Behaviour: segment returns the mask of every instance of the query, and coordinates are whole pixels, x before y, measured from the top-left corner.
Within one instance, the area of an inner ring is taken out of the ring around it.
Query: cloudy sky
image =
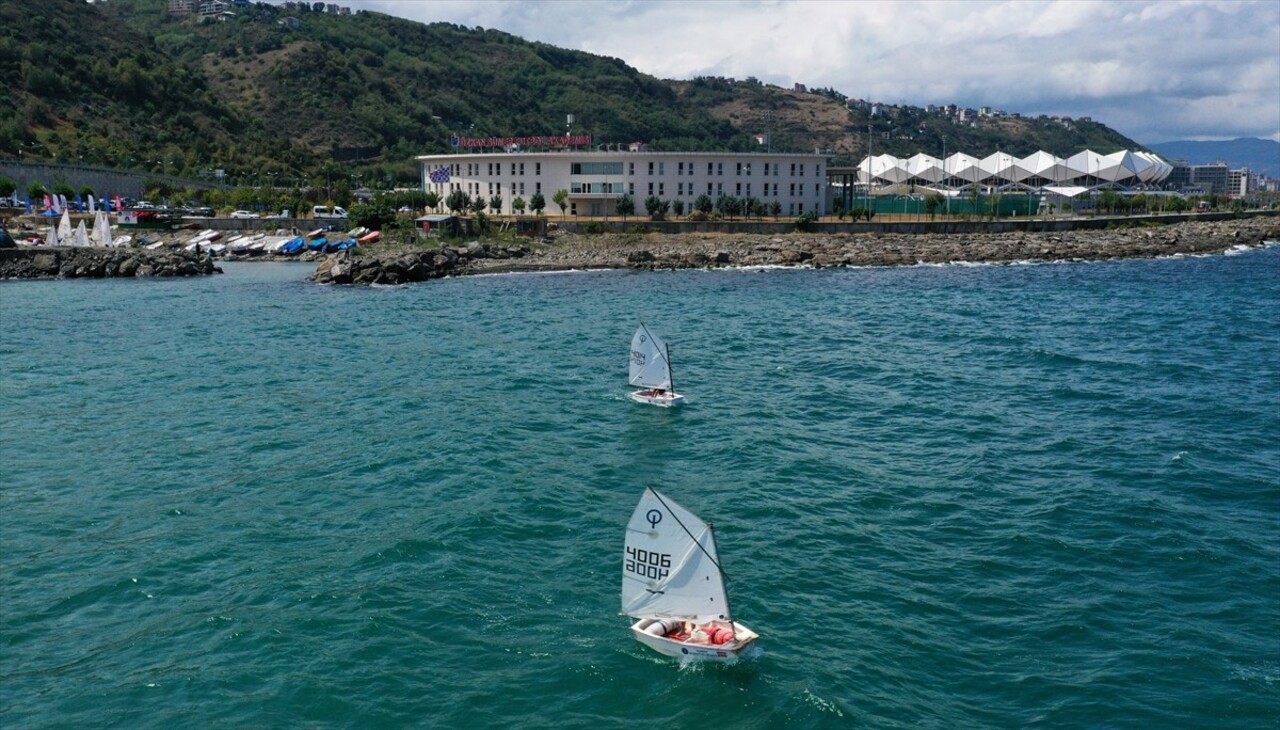
[[[918,105],[954,103],[971,107],[987,106],[1029,114],[1090,116],[1145,145],[1180,139],[1280,138],[1280,1],[1110,0],[590,0],[347,0],[341,4],[425,22],[441,21],[500,30],[528,39],[620,59],[638,70],[664,79],[688,79],[702,74],[746,78],[787,87],[797,82],[873,101]]]

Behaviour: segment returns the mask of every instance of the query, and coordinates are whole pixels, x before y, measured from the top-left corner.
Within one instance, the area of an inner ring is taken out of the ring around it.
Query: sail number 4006
[[[624,569],[645,578],[652,579],[660,579],[668,576],[671,565],[671,555],[631,547],[627,547],[626,552],[627,554]]]

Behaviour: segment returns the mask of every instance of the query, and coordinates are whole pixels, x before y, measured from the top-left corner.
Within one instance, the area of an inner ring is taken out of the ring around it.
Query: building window
[[[795,163],[791,163],[790,168],[790,173],[793,178],[796,174],[796,167]]]
[[[752,186],[750,182],[749,181],[746,185],[746,194],[747,196],[751,196],[752,192]]]
[[[542,163],[539,162],[535,163],[535,176],[540,176],[541,174],[541,164]]]
[[[799,166],[799,176],[804,176],[805,174],[805,165],[806,164],[802,163]]]
[[[648,175],[653,177],[655,168],[655,163],[651,160],[648,164]]]
[[[593,163],[571,163],[571,174],[576,175],[621,175],[623,171],[623,166],[621,162],[597,162]]]
[[[511,176],[515,176],[516,174],[516,163],[512,162],[510,165],[510,172]]]
[[[519,172],[520,176],[524,176],[525,173],[524,168],[524,163],[520,163],[519,166]]]
[[[535,193],[536,193],[540,194],[542,191],[541,182],[536,182],[535,185]]]
[[[764,176],[769,176],[770,172],[770,163],[766,162],[764,164]]]
[[[789,196],[794,198],[795,194],[795,183],[791,183],[789,187]]]
[[[742,183],[738,182],[735,188],[735,197],[742,197]]]
[[[679,181],[678,185],[678,189],[677,196],[684,196],[684,183]]]
[[[648,184],[648,192],[647,194],[651,196],[654,194],[654,183],[650,181]]]
[[[751,162],[747,162],[746,164],[745,162],[745,172],[747,176],[751,176]]]
[[[519,192],[522,197],[525,193],[525,183],[520,181],[519,186]]]
[[[628,183],[628,194],[634,198],[635,192],[634,182]]]
[[[717,197],[723,197],[724,194],[723,189],[723,183],[716,183],[716,191]]]
[[[707,162],[707,176],[713,176],[714,166],[712,162]]]
[[[723,163],[717,163],[717,175],[719,176],[723,176]]]
[[[658,193],[659,197],[665,196],[665,183],[659,182],[658,187]]]
[[[679,176],[684,176],[684,162],[678,162],[677,175]]]
[[[713,194],[713,184],[709,182],[707,184],[706,194],[709,196]]]
[[[631,176],[635,176],[635,163],[631,161],[628,165],[628,170],[629,170],[628,174]]]
[[[665,176],[665,161],[658,161],[658,176]]]
[[[743,172],[743,163],[739,161],[736,164],[736,175],[741,176]]]

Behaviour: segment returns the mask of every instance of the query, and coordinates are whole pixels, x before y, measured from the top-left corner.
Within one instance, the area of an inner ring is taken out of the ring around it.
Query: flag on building
[[[444,166],[436,169],[429,173],[429,178],[432,183],[446,183],[450,181],[450,170],[448,166]]]

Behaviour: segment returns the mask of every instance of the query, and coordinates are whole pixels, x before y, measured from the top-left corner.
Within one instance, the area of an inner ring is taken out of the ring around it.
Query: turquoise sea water
[[[604,272],[464,278],[396,288],[323,288],[304,282],[311,266],[238,263],[210,280],[0,282],[0,727],[99,727],[1264,728],[1280,722],[1280,246],[1228,256],[1085,264],[825,270]],[[635,643],[618,611],[623,525],[647,483],[715,523],[737,617],[763,636],[759,654],[735,666],[678,665]],[[626,400],[627,345],[640,318],[671,344],[684,411],[665,411]]]

